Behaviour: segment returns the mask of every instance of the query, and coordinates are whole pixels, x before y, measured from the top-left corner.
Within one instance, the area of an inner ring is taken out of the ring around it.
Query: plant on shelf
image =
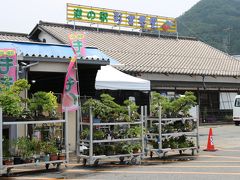
[[[129,100],[125,100],[124,102],[125,108],[125,113],[130,116],[129,122],[130,121],[132,122],[137,120],[137,118],[138,120],[140,116],[138,112],[139,106],[137,106],[135,102]]]
[[[135,153],[139,153],[140,150],[141,152],[142,148],[142,147],[140,143],[135,143],[131,145],[132,147],[132,152]]]
[[[119,117],[122,111],[123,111],[123,107],[115,102],[114,101],[115,98],[114,98],[108,94],[104,94],[104,93],[100,95],[101,99],[101,101],[104,105],[109,107],[109,111],[107,115],[109,120],[111,121],[115,121],[119,120]]]
[[[80,138],[83,139],[87,139],[89,136],[89,129],[88,128],[84,128],[81,132],[80,134]]]
[[[93,115],[95,118],[99,118],[100,119],[104,122],[107,122],[108,118],[108,115],[111,109],[100,101],[95,99],[89,98],[91,99],[89,99],[83,104],[82,109],[83,113],[84,113],[88,114],[91,107],[92,109]]]
[[[36,138],[32,138],[31,143],[32,143],[33,151],[33,156],[35,159],[36,162],[37,160],[40,161],[41,146],[41,141]]]
[[[56,141],[53,139],[52,139],[48,141],[43,141],[41,144],[41,151],[44,152],[45,156],[45,158],[44,156],[45,161],[50,161],[48,160],[53,161],[58,160],[58,152],[59,152],[57,147],[56,145]]]
[[[57,102],[57,97],[52,93],[54,92],[46,92],[40,91],[33,94],[32,97],[29,102],[29,109],[32,111],[35,118],[38,117],[42,118],[47,117],[51,119],[52,118],[56,118],[56,110],[58,105]]]
[[[33,145],[32,140],[31,140],[27,137],[19,137],[16,142],[17,154],[19,154],[26,164],[27,163],[31,163],[33,160],[34,149]]]
[[[27,101],[27,99],[22,98],[20,95],[21,92],[30,88],[30,86],[26,80],[22,79],[15,81],[12,86],[7,86],[10,85],[10,81],[6,79],[6,83],[2,84],[0,84],[0,107],[4,108],[3,109],[3,114],[4,118],[7,117],[12,117],[19,118],[23,112],[24,110],[24,103],[28,102]]]
[[[115,139],[123,139],[126,135],[126,131],[123,129],[125,128],[123,128],[118,125],[119,126],[114,126],[114,128],[111,132],[111,137]]]
[[[103,153],[109,156],[110,155],[115,155],[116,151],[116,146],[111,144],[112,145],[105,145],[104,150],[105,148],[105,153]]]
[[[128,128],[126,134],[127,134],[129,138],[136,138],[141,136],[142,130],[141,126],[133,126],[135,127]]]
[[[156,117],[158,116],[159,105],[160,106],[161,104],[162,112],[162,117],[166,117],[169,118],[174,117],[172,118],[181,117],[185,117],[189,116],[189,111],[191,108],[192,107],[196,105],[196,96],[191,92],[185,92],[184,95],[181,96],[177,98],[171,98],[171,99],[160,95],[160,94],[156,92],[152,92],[151,95],[151,107],[150,109],[152,114]]]
[[[126,143],[122,145],[121,150],[122,154],[128,154],[132,153],[132,146],[129,144]]]
[[[4,137],[3,138],[3,145],[2,143],[3,147],[3,165],[13,165],[14,162],[12,156],[11,158],[11,154],[9,150],[10,146],[10,144],[9,140]]]
[[[165,124],[167,125],[163,125],[162,128],[162,133],[173,133],[175,130],[175,128],[173,124]]]
[[[105,139],[105,135],[106,136],[104,132],[101,130],[97,130],[93,132],[93,139],[96,140],[100,140]]]
[[[93,154],[98,155],[103,155],[105,152],[104,147],[102,145],[98,144],[94,144],[93,147]]]

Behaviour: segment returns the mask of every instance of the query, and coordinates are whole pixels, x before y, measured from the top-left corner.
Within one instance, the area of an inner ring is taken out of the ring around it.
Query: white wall
[[[47,43],[59,44],[60,42],[56,39],[51,36],[45,32],[42,31],[39,35],[38,37],[40,41],[41,39],[42,43],[44,38],[46,40],[46,44]]]
[[[40,63],[34,66],[30,67],[30,71],[39,72],[62,72],[66,73],[67,71],[68,65],[67,63],[63,63],[55,62],[57,63],[51,62],[40,62]]]

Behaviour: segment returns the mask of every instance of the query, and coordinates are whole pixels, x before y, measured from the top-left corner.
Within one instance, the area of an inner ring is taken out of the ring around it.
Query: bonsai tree
[[[109,107],[108,117],[109,119],[118,120],[120,114],[123,110],[123,107],[115,102],[114,101],[115,98],[114,98],[108,94],[101,94],[100,97],[101,97],[101,101],[104,105]]]
[[[111,111],[110,107],[109,107],[101,102],[101,101],[94,99],[91,98],[89,99],[84,103],[82,107],[83,113],[89,113],[89,110],[91,106],[94,117],[99,118],[104,121],[107,121],[109,112]]]
[[[162,96],[158,93],[156,92],[152,92],[151,95],[151,111],[154,116],[158,116],[158,111],[159,105],[161,105],[162,115],[164,117],[173,117],[186,116],[190,115],[188,113],[191,107],[195,106],[196,104],[196,98],[192,92],[185,92],[185,94],[184,95],[177,98],[171,99]]]
[[[124,107],[125,111],[125,114],[129,116],[130,115],[129,119],[130,117],[129,121],[134,121],[140,117],[140,114],[139,116],[138,109],[140,107],[136,105],[135,102],[133,102],[129,100],[125,100],[124,102],[125,108]],[[131,112],[128,112],[129,111]]]
[[[29,102],[29,109],[33,112],[35,117],[40,116],[49,116],[50,118],[55,117],[56,113],[57,105],[58,107],[57,101],[57,97],[52,93],[54,92],[46,92],[40,91],[35,93],[34,93],[32,97]]]
[[[4,108],[3,109],[3,115],[7,116],[18,117],[23,113],[24,109],[23,104],[27,102],[27,99],[22,98],[20,95],[21,92],[30,88],[30,86],[26,80],[22,79],[15,81],[13,85],[10,87],[9,87],[5,84],[1,84],[0,87],[0,107]]]

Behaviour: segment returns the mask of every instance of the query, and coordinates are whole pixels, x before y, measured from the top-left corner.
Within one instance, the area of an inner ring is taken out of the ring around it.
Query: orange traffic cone
[[[207,148],[203,150],[206,151],[215,151],[218,149],[215,149],[213,141],[213,137],[212,128],[210,128],[209,131],[208,139]]]

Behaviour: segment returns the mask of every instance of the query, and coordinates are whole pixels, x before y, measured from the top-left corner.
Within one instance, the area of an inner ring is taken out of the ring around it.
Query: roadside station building
[[[116,61],[119,63],[112,66],[125,73],[151,81],[151,91],[157,91],[166,96],[175,96],[182,94],[186,91],[193,91],[197,97],[200,108],[200,123],[211,123],[213,122],[231,120],[233,100],[234,96],[239,92],[240,86],[240,62],[227,54],[208,45],[194,38],[163,35],[159,33],[140,32],[130,31],[115,28],[110,29],[88,26],[78,26],[67,24],[60,24],[40,21],[29,34],[0,32],[0,48],[17,48],[20,76],[27,78],[32,85],[30,93],[41,90],[62,93],[63,83],[69,60],[73,53],[69,45],[68,34],[76,32],[86,32],[87,36],[87,54],[86,58],[78,61],[80,88],[81,95],[90,96],[95,96],[97,93],[95,87],[95,80],[97,72],[102,66],[110,63],[110,61]],[[143,105],[147,103],[149,94],[137,91],[133,92],[126,91],[124,96],[134,96],[138,105]],[[70,131],[71,135],[70,149],[75,150],[75,131]],[[169,27],[166,23],[161,26],[162,30]],[[74,121],[69,128],[73,130],[76,125]],[[114,92],[115,97],[120,94]],[[75,118],[74,112],[71,118]]]
[[[38,25],[33,30],[29,35],[29,38],[35,41],[40,41],[50,43],[68,44],[67,34],[74,32],[83,31],[87,33],[87,42],[88,46],[96,47],[101,51],[110,57],[118,61],[121,65],[113,66],[118,69],[129,74],[146,79],[151,81],[151,90],[160,92],[163,94],[173,96],[184,93],[186,91],[193,91],[198,98],[198,102],[200,106],[200,119],[202,123],[208,123],[226,120],[231,120],[233,98],[239,92],[240,84],[240,62],[227,54],[204,43],[194,38],[183,37],[161,36],[152,34],[113,30],[90,27],[76,26],[65,24],[60,24],[44,22],[40,21]]]

